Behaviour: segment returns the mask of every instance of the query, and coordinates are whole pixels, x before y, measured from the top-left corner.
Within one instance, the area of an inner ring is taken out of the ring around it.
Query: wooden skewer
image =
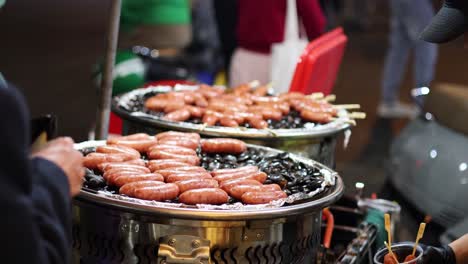
[[[390,216],[387,212],[384,216],[385,224],[385,229],[387,233],[388,237],[388,243],[391,248],[392,243],[391,226]]]
[[[386,241],[384,243],[388,250],[391,255],[396,262],[397,264],[399,263],[397,258],[395,254],[393,252],[391,248]]]
[[[336,95],[332,94],[325,96],[325,98],[323,100],[327,102],[334,102],[336,99]]]
[[[272,135],[276,137],[278,136],[276,132],[275,132],[271,129],[269,128],[265,128],[265,130],[266,130]]]
[[[248,84],[250,88],[254,88],[260,85],[260,82],[258,80],[254,80],[248,83]]]
[[[349,120],[344,120],[343,123],[345,123],[355,126],[357,125],[356,121],[353,119],[347,119]],[[333,118],[335,117],[329,119],[333,121],[338,120],[338,118]]]
[[[320,92],[318,93],[313,93],[307,96],[310,98],[316,100],[322,99],[324,98],[324,94]]]
[[[205,129],[208,125],[207,123],[203,123],[199,130],[200,131],[204,131]]]
[[[334,108],[341,109],[359,109],[361,108],[360,104],[337,104],[332,106],[336,107]]]
[[[348,114],[349,117],[353,119],[365,119],[366,117],[366,113],[362,112],[352,112]]]
[[[426,224],[425,223],[421,223],[419,227],[419,228],[416,239],[414,247],[413,246],[412,256],[415,257],[416,250],[420,239],[423,237],[425,229]]]

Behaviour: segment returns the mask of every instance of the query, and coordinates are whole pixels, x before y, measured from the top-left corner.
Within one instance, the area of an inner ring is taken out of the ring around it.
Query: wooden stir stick
[[[425,227],[426,225],[425,223],[421,223],[419,227],[419,228],[416,239],[414,247],[413,246],[412,256],[415,257],[416,249],[418,245],[419,241],[423,236],[425,231]]]
[[[391,248],[392,243],[391,226],[390,216],[387,212],[384,216],[385,224],[385,229],[387,233],[388,237],[388,243]]]
[[[397,258],[396,257],[396,256],[393,252],[391,248],[391,245],[390,247],[386,241],[384,243],[388,250],[391,255],[396,262],[397,264],[399,263]]]

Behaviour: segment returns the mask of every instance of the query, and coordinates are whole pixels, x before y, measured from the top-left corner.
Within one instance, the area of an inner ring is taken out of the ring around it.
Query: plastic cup
[[[393,252],[397,257],[399,263],[402,264],[415,264],[422,263],[423,257],[423,249],[418,245],[416,249],[415,258],[415,259],[407,262],[403,262],[406,256],[411,255],[413,250],[414,244],[415,243],[409,242],[402,242],[400,243],[396,243],[391,246]],[[377,264],[384,264],[384,258],[387,253],[388,253],[388,248],[384,247],[377,251],[377,252],[374,257],[374,263]]]

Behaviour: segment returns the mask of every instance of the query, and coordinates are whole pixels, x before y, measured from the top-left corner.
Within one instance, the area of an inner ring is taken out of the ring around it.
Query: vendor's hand
[[[61,137],[63,138],[58,138],[49,142],[43,147],[39,150],[33,154],[33,156],[40,157],[48,160],[54,163],[63,170],[68,178],[69,183],[70,187],[71,196],[77,195],[81,188],[85,171],[83,164],[83,157],[81,153],[73,148],[74,141],[68,137]]]
[[[457,264],[468,264],[468,234],[465,234],[465,235],[458,239],[454,241],[449,245],[452,249],[455,255],[456,260]]]

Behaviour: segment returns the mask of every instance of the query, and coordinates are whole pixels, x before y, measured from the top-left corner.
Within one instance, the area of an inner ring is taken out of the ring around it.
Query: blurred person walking
[[[230,69],[230,86],[234,86],[254,80],[258,80],[262,83],[268,83],[270,80],[271,48],[272,44],[282,42],[284,37],[287,0],[238,0],[237,39],[237,47],[232,58]],[[324,32],[326,22],[318,0],[297,0],[297,13],[303,25],[309,40],[316,38]]]
[[[391,9],[391,25],[389,39],[389,45],[386,56],[381,87],[381,96],[380,103],[377,110],[378,115],[385,118],[414,117],[417,113],[416,107],[400,102],[399,98],[399,89],[401,85],[410,51],[414,51],[414,87],[421,87],[428,86],[433,79],[438,50],[436,45],[419,40],[419,34],[430,21],[434,14],[434,9],[430,0],[390,0],[389,2]]]

